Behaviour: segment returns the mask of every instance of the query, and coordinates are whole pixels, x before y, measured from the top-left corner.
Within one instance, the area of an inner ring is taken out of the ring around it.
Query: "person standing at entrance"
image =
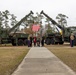
[[[31,45],[30,40],[30,39],[28,37],[28,47],[30,47],[30,43]]]
[[[74,45],[74,35],[73,32],[70,36],[70,44],[72,48]]]
[[[44,37],[42,37],[41,44],[43,47],[44,45]]]
[[[30,46],[32,46],[32,39],[34,38],[30,37]]]
[[[37,46],[40,47],[40,38],[37,38]]]
[[[36,46],[36,37],[34,37],[33,42],[34,42],[34,46]]]

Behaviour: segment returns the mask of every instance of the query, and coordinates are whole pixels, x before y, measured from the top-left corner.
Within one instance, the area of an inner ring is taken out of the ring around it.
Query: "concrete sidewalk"
[[[17,69],[12,75],[76,75],[69,67],[62,62],[52,53],[46,48],[44,47],[32,47],[22,62]]]

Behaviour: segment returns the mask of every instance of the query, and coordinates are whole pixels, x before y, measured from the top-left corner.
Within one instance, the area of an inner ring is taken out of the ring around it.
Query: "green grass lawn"
[[[66,64],[73,70],[76,72],[76,46],[74,47],[70,47],[70,45],[47,45],[49,46],[45,46],[53,53],[61,60]]]
[[[0,47],[0,75],[11,75],[11,74],[17,67],[23,59],[25,55],[26,55],[30,48],[24,46],[22,47],[17,47],[19,46],[15,47],[11,46],[13,47]]]

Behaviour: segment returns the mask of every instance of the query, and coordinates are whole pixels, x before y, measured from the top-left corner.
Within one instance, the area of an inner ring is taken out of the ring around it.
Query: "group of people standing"
[[[39,46],[37,47],[44,46],[44,40],[45,40],[43,36],[42,38],[36,37],[29,37],[28,40],[28,47],[31,47],[33,42],[34,46]],[[70,46],[73,47],[74,45],[74,37],[75,39],[74,34],[71,34],[70,37]]]
[[[44,37],[41,38],[37,37],[32,37],[34,38],[30,37],[28,40],[28,47],[31,47],[33,42],[34,44],[34,46],[39,46],[37,47],[44,46]]]

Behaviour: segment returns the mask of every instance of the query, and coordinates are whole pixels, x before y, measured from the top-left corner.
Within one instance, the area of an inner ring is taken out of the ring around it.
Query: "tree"
[[[1,10],[0,13],[0,31],[2,27],[3,29],[3,25],[2,24],[4,19],[3,18]]]
[[[1,37],[3,27],[2,22],[3,24],[3,18],[1,10],[0,13],[0,43],[1,45],[1,41],[2,35]]]
[[[9,16],[10,14],[8,10],[3,11],[2,13],[4,20],[5,27],[6,29],[10,28],[8,22],[9,22],[8,19],[9,21]]]
[[[49,34],[56,32],[55,31],[54,25],[50,23],[52,22],[50,21],[47,17],[45,22],[47,23],[46,26],[46,35]]]
[[[39,15],[37,11],[36,15],[37,13],[37,20],[38,24],[40,24],[41,26],[43,17],[40,13]]]
[[[67,25],[67,20],[65,19],[69,18],[65,15],[63,14],[59,14],[56,16],[56,20],[57,18],[58,20],[59,25],[63,25],[61,26],[64,27]]]
[[[56,19],[58,19],[59,26],[60,24],[63,28],[63,37],[64,37],[66,29],[67,28],[65,28],[67,24],[67,20],[65,19],[69,18],[65,15],[63,14],[58,14],[56,17]]]
[[[11,20],[10,18],[11,22],[11,26],[15,26],[17,23],[16,17],[17,18],[14,14],[11,14]]]
[[[51,27],[49,23],[48,25],[48,29],[46,30],[46,34],[49,34],[53,32]]]
[[[34,33],[31,28],[30,26],[29,28],[25,28],[24,31],[25,32],[27,33],[25,34],[32,34],[33,36]]]

